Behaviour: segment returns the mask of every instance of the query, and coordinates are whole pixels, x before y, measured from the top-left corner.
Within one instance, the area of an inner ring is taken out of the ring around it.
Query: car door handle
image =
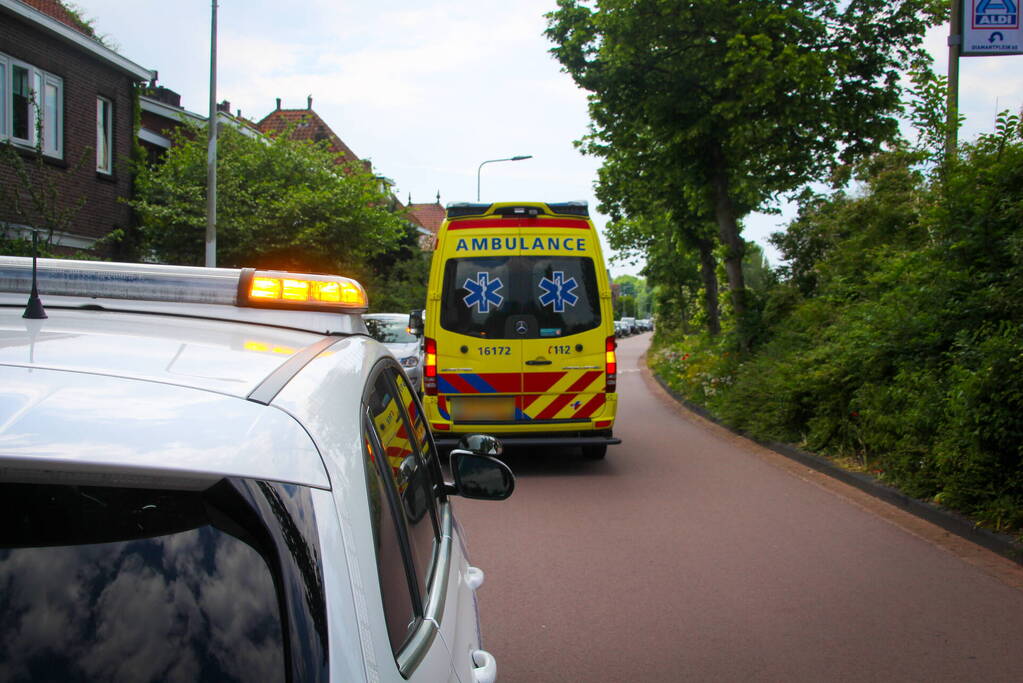
[[[485,577],[484,572],[477,567],[469,566],[466,573],[466,584],[471,590],[476,591],[483,584]]]
[[[542,359],[537,359],[533,360],[526,360],[524,364],[533,366],[542,365],[550,365],[554,361]]]
[[[472,658],[474,666],[473,673],[475,683],[494,683],[496,679],[497,668],[495,658],[489,652],[480,649],[472,651]]]

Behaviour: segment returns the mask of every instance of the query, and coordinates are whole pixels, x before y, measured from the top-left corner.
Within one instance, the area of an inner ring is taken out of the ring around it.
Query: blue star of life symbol
[[[565,306],[574,307],[579,298],[572,292],[579,286],[574,278],[564,279],[564,271],[553,271],[553,280],[543,277],[538,285],[545,291],[538,299],[543,306],[551,305],[554,312],[562,314],[565,310]]]
[[[491,303],[496,308],[500,308],[504,297],[498,294],[498,290],[503,289],[503,284],[500,278],[491,281],[488,272],[478,272],[475,280],[467,279],[462,287],[470,292],[462,299],[468,308],[476,308],[478,313],[489,314]]]

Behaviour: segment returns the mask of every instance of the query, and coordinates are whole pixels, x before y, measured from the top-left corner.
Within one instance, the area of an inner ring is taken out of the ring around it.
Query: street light
[[[480,173],[483,165],[496,162],[513,161],[518,161],[532,158],[532,155],[521,155],[519,156],[514,156],[509,158],[505,158],[489,160],[484,161],[479,165],[477,175],[477,202],[480,202]]]

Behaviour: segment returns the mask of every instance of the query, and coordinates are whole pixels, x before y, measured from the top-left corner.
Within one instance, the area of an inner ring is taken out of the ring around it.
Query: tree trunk
[[[707,330],[713,336],[717,336],[721,332],[720,322],[716,268],[716,262],[713,252],[713,243],[709,240],[700,240],[698,245],[701,267],[701,276],[704,287],[704,307],[707,318]]]
[[[720,150],[716,150],[713,173],[714,211],[719,233],[719,239],[726,249],[725,266],[729,284],[730,296],[737,323],[741,328],[746,312],[745,287],[742,266],[745,249],[745,243],[741,236],[730,191],[730,187],[725,166]]]

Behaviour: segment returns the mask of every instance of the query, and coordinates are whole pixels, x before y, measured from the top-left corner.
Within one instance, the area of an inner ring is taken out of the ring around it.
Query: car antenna
[[[33,230],[32,237],[33,246],[32,269],[32,285],[29,299],[25,310],[23,314],[23,318],[30,319],[44,319],[48,318],[39,296],[37,288],[37,265],[38,243],[38,232]]]

